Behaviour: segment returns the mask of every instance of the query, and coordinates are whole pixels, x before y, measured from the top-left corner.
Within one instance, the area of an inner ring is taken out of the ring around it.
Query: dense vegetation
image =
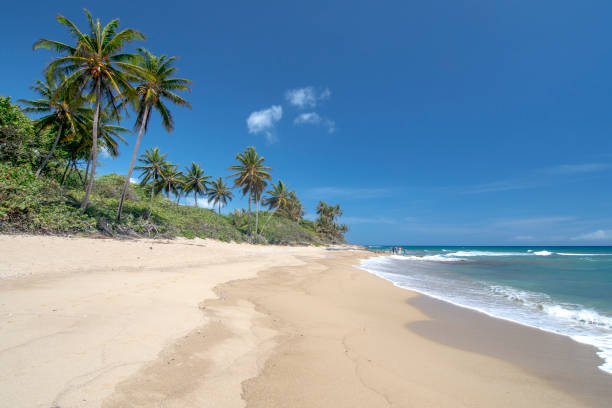
[[[20,100],[21,108],[6,97],[0,97],[0,231],[63,234],[103,234],[111,236],[170,237],[176,236],[214,238],[227,241],[288,244],[297,243],[319,244],[343,241],[348,227],[336,223],[342,213],[339,207],[320,202],[317,208],[318,219],[314,222],[304,219],[305,211],[296,193],[280,180],[272,184],[272,170],[252,146],[235,156],[236,164],[229,166],[228,185],[221,176],[213,179],[194,161],[183,171],[157,148],[149,148],[139,156],[138,151],[154,110],[169,133],[175,127],[169,104],[191,108],[191,104],[176,93],[188,90],[192,81],[175,77],[174,57],[156,56],[141,47],[136,54],[123,51],[127,43],[145,39],[144,35],[132,29],[118,30],[119,23],[117,19],[103,26],[86,11],[90,32],[84,33],[68,19],[59,15],[57,21],[66,26],[74,41],[70,44],[44,39],[37,42],[34,47],[54,50],[58,55],[45,68],[45,80],[37,80],[32,87],[40,99]],[[129,130],[122,125],[131,109],[135,114],[134,128],[138,130],[130,165],[125,176],[114,174],[96,177],[97,158],[100,151],[116,158]],[[222,215],[222,208],[233,199],[236,193],[248,197],[248,209]],[[182,197],[193,197],[195,206],[179,205]],[[214,205],[214,209],[198,208],[198,199]],[[139,173],[140,183],[134,183],[131,175],[135,169]]]

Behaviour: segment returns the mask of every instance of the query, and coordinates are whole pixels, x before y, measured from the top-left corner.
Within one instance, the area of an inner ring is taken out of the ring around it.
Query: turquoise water
[[[598,355],[604,360],[600,368],[612,374],[612,247],[404,247],[406,254],[369,259],[362,262],[362,268],[393,282],[398,286],[418,291],[424,294],[497,317],[570,337],[577,341],[593,345],[599,349]],[[389,250],[384,246],[371,246],[372,249]]]

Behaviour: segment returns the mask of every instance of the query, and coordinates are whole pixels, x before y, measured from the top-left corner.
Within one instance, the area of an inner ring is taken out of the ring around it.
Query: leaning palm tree
[[[286,208],[289,202],[290,193],[286,184],[279,180],[277,185],[272,184],[272,189],[267,191],[268,196],[263,201],[264,205],[268,206],[270,213],[268,217],[264,223],[259,234],[263,234],[265,227],[277,210],[282,208]]]
[[[161,115],[163,127],[170,133],[173,129],[173,118],[165,103],[171,102],[177,105],[191,107],[190,103],[177,95],[174,91],[191,91],[188,85],[192,82],[186,79],[171,77],[177,70],[172,64],[176,57],[168,57],[164,55],[157,57],[151,54],[148,50],[140,48],[139,64],[141,71],[136,73],[135,80],[138,84],[136,90],[138,97],[136,126],[140,128],[135,146],[119,204],[117,215],[117,222],[121,217],[122,207],[129,184],[143,133],[147,130],[151,112],[154,108]]]
[[[190,167],[186,168],[183,179],[185,194],[194,193],[195,206],[198,207],[197,197],[199,196],[205,195],[208,189],[207,185],[209,182],[210,176],[205,175],[203,170],[199,164],[192,162]]]
[[[248,202],[249,206],[248,217],[248,231],[251,236],[251,221],[252,203],[257,184],[264,180],[270,180],[271,178],[269,171],[271,168],[263,165],[264,160],[264,156],[259,156],[254,147],[250,146],[243,152],[236,155],[235,157],[239,164],[231,166],[228,169],[235,172],[227,177],[234,177],[234,185],[241,188],[243,196],[248,194]]]
[[[35,121],[35,126],[40,129],[48,129],[53,128],[57,129],[56,137],[49,151],[38,168],[35,175],[38,177],[47,164],[49,160],[53,155],[60,139],[65,134],[67,129],[75,134],[78,128],[82,128],[84,124],[85,99],[67,87],[58,86],[55,78],[47,78],[46,82],[38,80],[31,88],[34,91],[41,97],[39,99],[31,100],[22,99],[18,102],[27,105],[22,111],[36,113],[48,113]]]
[[[145,186],[148,182],[151,187],[151,194],[150,199],[152,201],[157,190],[156,188],[158,183],[162,178],[163,172],[168,163],[165,160],[167,154],[161,154],[159,148],[155,146],[155,148],[146,150],[144,154],[137,160],[144,165],[134,167],[141,172],[141,186]]]
[[[117,32],[120,19],[115,19],[102,27],[99,20],[94,23],[93,19],[88,11],[84,10],[88,20],[90,30],[88,34],[82,33],[74,23],[61,15],[56,18],[59,23],[65,25],[76,42],[74,46],[57,41],[42,39],[34,43],[34,49],[41,48],[54,49],[62,55],[51,62],[46,69],[48,77],[52,77],[59,73],[64,73],[69,76],[63,81],[63,86],[74,87],[81,93],[85,92],[93,95],[94,107],[94,114],[92,132],[92,160],[91,173],[84,197],[80,207],[83,213],[86,209],[93,185],[96,166],[98,130],[102,99],[105,99],[117,110],[116,101],[129,96],[133,92],[126,73],[138,73],[141,69],[133,63],[135,59],[133,54],[121,53],[126,44],[135,40],[145,40],[144,34],[132,29],[127,29]]]
[[[218,210],[219,216],[221,213],[221,205],[226,206],[228,202],[233,198],[233,194],[227,185],[226,185],[221,177],[220,177],[210,183],[207,194],[208,198],[213,204],[218,205]]]

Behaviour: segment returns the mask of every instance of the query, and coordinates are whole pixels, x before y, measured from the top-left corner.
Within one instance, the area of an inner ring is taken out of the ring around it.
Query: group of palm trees
[[[191,80],[176,77],[175,57],[156,56],[144,48],[138,48],[136,53],[124,52],[125,47],[132,42],[146,39],[143,34],[131,28],[119,30],[119,20],[115,19],[103,26],[84,9],[89,24],[88,31],[82,31],[70,20],[60,15],[56,20],[66,27],[73,40],[70,44],[43,38],[34,44],[34,49],[41,48],[55,50],[58,55],[45,67],[45,81],[37,81],[32,88],[40,97],[34,100],[20,100],[26,111],[43,114],[35,123],[39,130],[55,132],[53,144],[35,172],[38,178],[59,146],[68,156],[62,182],[69,168],[77,168],[77,160],[87,160],[83,183],[84,195],[80,205],[81,213],[86,210],[94,185],[98,152],[104,151],[111,156],[117,156],[119,142],[126,143],[122,135],[129,130],[117,124],[132,111],[136,116],[134,128],[139,130],[118,206],[116,219],[120,222],[126,194],[131,182],[134,168],[141,171],[141,185],[150,187],[151,200],[162,191],[170,198],[173,194],[178,202],[181,196],[193,194],[195,206],[199,197],[205,197],[220,210],[234,197],[231,188],[220,177],[214,180],[206,174],[200,165],[194,162],[183,172],[156,148],[148,149],[138,159],[138,152],[142,138],[147,130],[153,110],[157,112],[165,129],[170,133],[174,127],[173,117],[168,107],[168,103],[191,108],[190,103],[175,92],[190,91]],[[264,157],[259,155],[252,146],[236,155],[237,164],[229,167],[234,184],[248,199],[248,235],[261,234],[273,215],[277,214],[299,223],[305,213],[295,192],[280,180],[265,191],[271,179],[271,168],[264,165]],[[319,225],[329,230],[335,224],[335,218],[341,214],[339,207],[321,207]],[[267,207],[270,213],[260,227],[259,215],[261,206]],[[253,203],[256,207],[254,225],[252,221]],[[336,231],[347,230],[336,226]],[[140,165],[136,166],[137,157]]]
[[[261,235],[273,215],[277,214],[299,223],[304,214],[302,205],[295,192],[290,189],[281,179],[268,190],[264,192],[271,177],[270,173],[272,169],[264,164],[265,158],[256,152],[255,148],[251,146],[235,156],[238,164],[228,167],[233,173],[228,177],[233,179],[233,187],[228,186],[221,177],[211,181],[211,176],[206,175],[200,165],[194,162],[183,172],[179,170],[177,165],[171,163],[166,160],[167,154],[162,154],[158,148],[147,149],[138,161],[142,164],[134,168],[141,171],[140,184],[149,188],[152,200],[157,193],[164,192],[169,200],[173,194],[178,202],[181,196],[193,194],[195,206],[198,206],[198,197],[206,197],[210,203],[217,208],[220,215],[222,206],[226,206],[233,198],[232,188],[239,188],[244,196],[248,197],[248,215],[247,230],[250,235],[257,234]],[[267,207],[269,212],[265,221],[260,228],[259,215],[261,206]],[[256,206],[254,227],[252,222],[253,202]]]
[[[80,208],[83,213],[87,207],[94,183],[98,151],[102,148],[112,155],[117,151],[117,139],[124,141],[119,133],[128,130],[118,126],[110,127],[109,122],[114,120],[118,122],[132,110],[136,113],[135,127],[139,129],[137,138],[118,208],[117,219],[121,219],[121,212],[142,137],[146,132],[153,109],[159,113],[164,127],[169,133],[173,128],[173,117],[165,103],[171,102],[176,105],[190,107],[190,103],[178,95],[176,91],[189,91],[190,80],[172,77],[176,70],[173,64],[176,57],[156,56],[143,48],[139,48],[137,53],[122,52],[127,44],[137,40],[145,40],[145,35],[133,29],[119,30],[119,20],[115,19],[103,26],[85,10],[89,25],[89,32],[83,32],[70,20],[60,15],[56,21],[66,26],[74,42],[70,44],[43,38],[34,44],[34,49],[42,48],[55,50],[58,54],[45,69],[45,82],[39,80],[34,88],[41,96],[41,100],[21,101],[29,106],[26,110],[48,114],[35,122],[42,129],[55,129],[57,133],[53,146],[37,172],[39,176],[59,143],[77,142],[79,146],[74,148],[75,155],[89,149],[85,192]],[[84,137],[84,132],[90,132],[91,138]]]
[[[149,187],[152,201],[156,193],[164,191],[169,199],[171,194],[175,196],[178,203],[182,195],[194,194],[194,206],[198,207],[198,196],[205,197],[218,208],[219,214],[221,213],[221,206],[225,206],[234,197],[230,187],[220,177],[210,182],[211,176],[206,175],[200,164],[194,162],[182,172],[178,170],[178,166],[166,161],[167,154],[161,154],[159,148],[147,149],[138,161],[143,164],[134,168],[141,171],[141,185]]]

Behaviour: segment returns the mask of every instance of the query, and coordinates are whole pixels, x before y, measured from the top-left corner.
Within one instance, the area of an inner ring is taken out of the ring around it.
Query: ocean
[[[362,261],[360,268],[393,282],[396,286],[413,290],[450,303],[482,312],[490,316],[570,337],[576,341],[595,346],[603,362],[599,368],[612,375],[612,247],[416,247],[402,246],[409,254],[372,258]],[[388,250],[389,246],[370,246],[371,249]]]

